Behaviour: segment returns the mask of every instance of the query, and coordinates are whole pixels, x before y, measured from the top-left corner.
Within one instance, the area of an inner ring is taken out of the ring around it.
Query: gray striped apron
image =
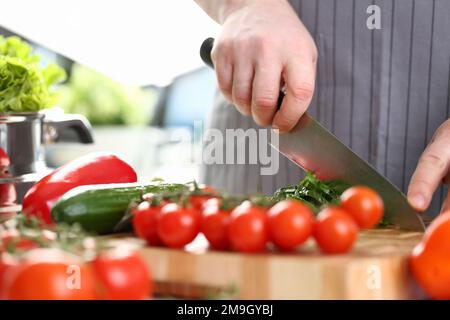
[[[308,112],[352,149],[405,192],[420,155],[438,126],[449,117],[450,109],[449,97],[450,87],[450,0],[292,0],[292,5],[307,28],[314,37],[319,53],[315,95]],[[274,176],[260,176],[259,165],[217,164],[203,165],[201,177],[202,181],[230,193],[245,194],[260,192],[269,194],[279,187],[297,183],[304,173],[284,157],[280,157],[280,171]],[[222,130],[229,128],[258,128],[251,118],[242,116],[218,94],[209,123],[210,127]],[[373,4],[381,8],[381,29],[369,30],[366,25],[368,7]],[[446,194],[442,187],[436,192],[428,213],[436,215]]]

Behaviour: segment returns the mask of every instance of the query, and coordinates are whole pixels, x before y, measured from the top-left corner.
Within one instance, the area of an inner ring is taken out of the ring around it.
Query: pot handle
[[[68,141],[62,137],[61,138],[63,132],[67,130],[72,130],[76,135],[76,139],[80,142],[86,144],[93,143],[94,141],[92,133],[92,128],[88,120],[84,116],[76,114],[63,114],[57,116],[53,118],[51,117],[44,117],[44,136],[43,138],[44,142],[49,142]]]

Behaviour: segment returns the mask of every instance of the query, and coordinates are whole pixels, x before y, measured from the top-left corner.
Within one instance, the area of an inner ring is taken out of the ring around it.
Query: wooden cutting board
[[[155,283],[155,290],[158,295],[197,298],[283,299],[409,299],[421,298],[422,294],[412,280],[408,266],[408,256],[414,246],[420,241],[422,234],[415,232],[407,232],[389,229],[362,231],[353,250],[349,254],[332,256],[320,254],[312,240],[305,244],[298,252],[286,254],[275,252],[256,254],[244,254],[229,252],[212,251],[207,249],[207,242],[201,235],[183,250],[178,250],[155,247],[141,247],[140,251],[150,267]],[[122,237],[112,241],[129,244],[139,244],[140,240],[130,237]]]

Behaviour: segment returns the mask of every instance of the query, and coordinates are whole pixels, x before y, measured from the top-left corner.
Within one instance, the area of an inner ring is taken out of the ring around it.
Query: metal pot
[[[18,113],[16,114],[6,114],[0,115],[0,214],[10,213],[14,211],[20,210],[20,204],[27,190],[37,181],[49,171],[44,160],[44,144],[58,141],[64,131],[71,130],[75,133],[78,141],[82,143],[93,143],[92,130],[88,120],[81,115],[66,114],[55,116],[47,116],[42,113]]]

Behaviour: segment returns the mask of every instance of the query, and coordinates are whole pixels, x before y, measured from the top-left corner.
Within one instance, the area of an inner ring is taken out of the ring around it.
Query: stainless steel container
[[[37,181],[49,171],[44,160],[44,144],[58,141],[62,132],[72,130],[75,134],[79,142],[86,143],[93,143],[90,124],[84,117],[77,115],[66,114],[55,117],[48,117],[41,113],[19,113],[17,114],[6,114],[0,115],[0,214],[4,215],[20,209],[20,204],[27,190]]]

